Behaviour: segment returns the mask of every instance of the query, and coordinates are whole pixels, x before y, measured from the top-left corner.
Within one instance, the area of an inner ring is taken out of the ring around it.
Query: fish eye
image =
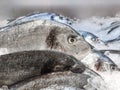
[[[112,64],[110,68],[112,69],[110,70],[115,70],[117,68],[113,65]]]
[[[95,38],[91,38],[92,41],[96,41]]]
[[[77,40],[76,36],[69,36],[68,38],[68,42],[71,43],[73,43],[77,41]]]

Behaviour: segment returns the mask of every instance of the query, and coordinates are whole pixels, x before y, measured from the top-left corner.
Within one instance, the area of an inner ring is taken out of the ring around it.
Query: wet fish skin
[[[24,52],[19,52],[3,55],[0,56],[0,86],[5,85],[10,86],[23,80],[24,80],[28,79],[32,77],[39,76],[43,75],[47,73],[61,71],[65,71],[70,70],[76,73],[81,73],[85,71],[85,65],[77,60],[77,59],[72,56],[64,54],[59,52],[51,51],[22,51]],[[77,71],[74,70],[78,69],[77,70]]]
[[[68,71],[60,72],[55,72],[43,75],[39,77],[35,77],[25,81],[23,81],[14,85],[10,87],[9,86],[10,90],[27,90],[25,89],[30,90],[28,89],[32,90],[30,89],[35,90],[45,90],[51,88],[58,90],[63,90],[69,87],[71,87],[68,89],[77,90],[75,89],[80,90],[88,90],[88,88],[92,88],[92,90],[96,90],[97,88],[96,86],[95,88],[93,84],[92,86],[93,81],[96,79],[99,81],[95,83],[98,83],[102,81],[104,84],[104,82],[100,75],[88,68],[86,68],[86,69],[81,75],[79,72],[79,74]],[[97,87],[99,88],[101,87]]]
[[[83,37],[86,41],[87,42],[92,45],[94,43],[99,43],[104,44],[106,43],[101,40],[96,36],[89,32],[84,31],[80,30],[79,31],[75,29],[72,25],[75,21],[73,21],[73,20],[66,17],[62,15],[54,13],[34,13],[32,14],[20,17],[10,22],[5,26],[0,28],[2,29],[0,31],[2,31],[7,30],[13,26],[19,25],[24,23],[31,22],[32,21],[41,19],[45,20],[49,20],[57,22],[68,26],[74,30],[75,31],[82,35]]]
[[[88,75],[82,74],[76,74],[69,71],[64,71],[66,72],[60,72],[52,73],[45,75],[44,75],[40,77],[33,78],[26,81],[21,81],[23,82],[14,85],[10,87],[10,90],[27,90],[25,89],[29,90],[27,89],[38,90],[43,90],[41,89],[45,90],[44,89],[46,90],[47,87],[47,89],[51,87],[53,86],[51,85],[54,85],[54,89],[59,87],[60,88],[63,90],[62,85],[63,87],[65,86],[70,87],[68,86],[72,87],[70,86],[77,88],[85,90],[84,87],[84,86],[88,84],[87,80],[90,78]]]
[[[93,89],[97,90],[96,89],[96,87],[92,86],[92,82],[93,84],[92,80],[94,81],[95,78],[99,79],[97,83],[99,83],[99,80],[103,82],[104,82],[100,75],[91,70],[92,69],[86,68],[86,69],[81,75],[79,72],[79,74],[68,71],[60,72],[55,72],[43,75],[39,77],[35,77],[27,80],[25,81],[23,81],[14,85],[10,87],[9,86],[10,90],[27,90],[25,89],[30,90],[28,89],[32,90],[30,89],[35,90],[45,90],[49,88],[51,88],[59,90],[64,90],[65,88],[72,87],[69,89],[75,88],[72,90],[88,90],[88,88],[94,88],[91,90],[95,90]]]
[[[37,20],[39,21],[35,21],[26,23],[20,25],[16,25],[16,26],[10,28],[9,30],[0,32],[0,48],[6,48],[8,52],[6,53],[19,52],[17,51],[36,50],[52,50],[64,52],[68,54],[73,55],[77,58],[80,59],[84,58],[91,50],[90,46],[89,45],[80,35],[70,28],[64,25],[62,25],[58,23],[46,20]],[[5,52],[4,54],[6,54]],[[42,24],[43,23],[45,24]]]

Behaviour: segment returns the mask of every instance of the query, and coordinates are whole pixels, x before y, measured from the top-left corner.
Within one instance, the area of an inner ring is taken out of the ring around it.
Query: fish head
[[[105,62],[102,60],[98,60],[95,65],[96,70],[99,71],[103,71],[101,72],[106,71],[111,71],[109,72],[115,71],[119,71],[120,70],[117,65],[108,61],[109,62]]]
[[[83,31],[78,32],[83,36],[86,41],[87,42],[92,45],[97,44],[107,45],[106,44],[106,43],[98,37],[95,35],[89,32]]]
[[[59,60],[58,59],[54,65],[53,70],[56,71],[65,71],[69,70],[73,72],[74,73],[80,73],[84,72],[85,68],[86,68],[84,64],[82,63],[77,59],[73,56],[69,55],[64,54],[67,56],[63,56],[65,55],[62,56],[66,58],[58,58]]]
[[[104,55],[105,54],[99,51],[97,51],[94,53],[96,57],[95,67],[97,71],[112,71],[119,70],[118,67],[108,56]]]
[[[106,45],[106,43],[99,38],[97,37],[91,36],[87,35],[89,36],[86,36],[85,40],[92,45],[97,44]]]
[[[56,29],[52,29],[47,37],[46,41],[48,48],[53,49],[58,51],[58,50],[66,53],[70,55],[72,55],[76,57],[76,58],[80,60],[81,59],[85,57],[91,50],[91,48],[89,44],[83,39],[83,37],[73,30],[71,28],[71,30],[67,28],[54,28]]]

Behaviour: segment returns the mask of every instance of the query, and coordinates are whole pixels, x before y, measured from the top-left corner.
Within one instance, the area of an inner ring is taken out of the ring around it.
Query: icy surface
[[[92,17],[94,18],[90,18],[85,20],[79,21],[75,24],[74,23],[74,27],[79,31],[80,30],[84,30],[90,32],[94,34],[100,38],[105,41],[114,39],[120,36],[120,27],[117,28],[109,34],[107,34],[107,33],[109,29],[104,30],[104,28],[108,27],[112,24],[111,23],[118,21],[120,21],[120,17],[112,17],[102,18]],[[108,90],[120,90],[120,72],[116,71],[112,72],[102,72],[100,73],[99,71],[99,73],[103,78],[104,79],[106,84],[108,88]],[[109,52],[105,54],[108,56],[120,67],[120,55],[120,51],[119,52],[119,53],[111,53]],[[119,41],[115,41],[109,44],[109,48],[109,49],[113,50],[120,50],[120,43],[120,39]],[[106,49],[108,48],[107,46],[97,45],[96,45],[98,49]]]

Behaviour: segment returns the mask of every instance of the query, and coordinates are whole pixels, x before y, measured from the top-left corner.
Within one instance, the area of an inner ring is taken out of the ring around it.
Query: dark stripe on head
[[[56,49],[59,45],[59,43],[57,39],[57,35],[59,34],[58,29],[60,28],[56,27],[52,27],[52,28],[49,33],[49,34],[46,39],[46,43],[49,48],[54,49],[52,48]]]

